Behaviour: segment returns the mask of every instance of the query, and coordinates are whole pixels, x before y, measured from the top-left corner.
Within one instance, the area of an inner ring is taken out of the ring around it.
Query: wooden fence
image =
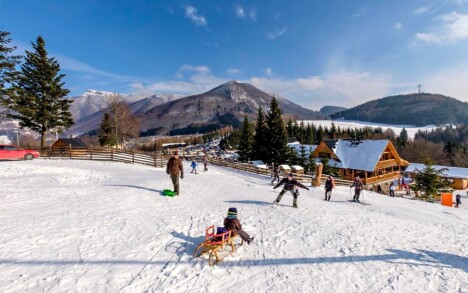
[[[78,148],[69,147],[59,148],[44,147],[46,148],[34,147],[29,148],[40,152],[41,157],[83,160],[110,161],[129,163],[134,163],[157,167],[166,167],[169,156],[161,152],[149,153],[127,150],[98,147]],[[272,169],[259,168],[252,164],[227,161],[220,158],[209,157],[209,163],[215,165],[234,169],[246,172],[270,177],[272,173]],[[313,176],[309,174],[296,174],[295,172],[294,177],[301,182],[312,182]],[[339,179],[335,179],[335,185],[351,185],[352,181]],[[193,159],[197,161],[202,159],[198,156],[190,156],[186,155],[184,159]],[[327,180],[328,175],[323,174],[321,178],[322,185]],[[283,171],[282,176],[288,176]]]
[[[267,176],[271,176],[273,170],[264,168],[259,168],[252,164],[227,161],[217,158],[209,158],[209,162],[214,165],[226,167],[239,170],[250,173]],[[294,178],[301,182],[308,182],[312,183],[313,176],[309,174],[300,174],[294,173]],[[335,179],[335,184],[338,185],[348,186],[352,184],[352,181],[345,180],[339,179]],[[328,175],[322,174],[321,180],[322,184],[326,181]],[[283,171],[280,175],[287,176]]]
[[[70,147],[60,148],[53,148],[49,147],[41,148],[36,148],[32,147],[31,149],[36,150],[40,152],[41,157],[52,158],[74,159],[81,160],[113,161],[128,163],[135,163],[157,167],[165,167],[167,163],[168,157],[161,152],[155,153],[146,153],[134,151],[99,147],[79,148],[74,148]]]

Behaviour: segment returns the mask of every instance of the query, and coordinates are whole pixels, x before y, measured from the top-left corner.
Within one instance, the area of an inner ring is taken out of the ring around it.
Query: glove
[[[309,190],[309,188],[306,188],[306,190]]]
[[[276,189],[276,187],[273,187],[273,189]]]
[[[180,176],[180,179],[183,179],[184,177],[182,173]]]

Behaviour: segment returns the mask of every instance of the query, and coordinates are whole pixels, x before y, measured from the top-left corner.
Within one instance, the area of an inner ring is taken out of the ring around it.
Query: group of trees
[[[24,52],[26,56],[12,55],[16,47],[10,45],[11,39],[8,32],[0,31],[0,115],[4,118],[10,118],[17,119],[21,128],[28,128],[39,133],[41,137],[41,147],[45,146],[46,133],[50,131],[59,132],[72,126],[74,122],[69,108],[72,101],[66,98],[69,90],[64,87],[64,74],[60,74],[60,66],[57,60],[49,56],[45,46],[45,42],[42,37],[38,37],[35,43],[32,43],[33,50]],[[23,57],[24,61],[20,62]]]
[[[288,138],[285,126],[281,115],[281,111],[277,101],[274,97],[271,102],[269,112],[265,115],[261,106],[258,111],[258,112],[255,130],[249,122],[247,117],[244,117],[244,121],[240,133],[240,141],[238,147],[240,160],[246,161],[251,160],[261,160],[267,163],[282,163],[287,161],[289,156],[289,150],[287,146]]]

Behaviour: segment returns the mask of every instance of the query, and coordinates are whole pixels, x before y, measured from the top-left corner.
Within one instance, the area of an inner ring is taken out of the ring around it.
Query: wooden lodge
[[[398,178],[401,172],[409,163],[401,158],[390,140],[360,140],[336,139],[334,140],[323,140],[312,153],[312,157],[316,158],[317,161],[325,157],[329,159],[329,164],[337,168],[342,179],[349,180],[354,180],[355,176],[360,176],[363,180],[363,184],[373,184]]]
[[[436,170],[444,170],[441,176],[447,179],[451,182],[450,187],[462,190],[468,188],[468,168],[464,168],[447,166],[433,165]],[[421,172],[425,169],[425,165],[423,164],[411,163],[405,170],[406,173],[415,174]]]

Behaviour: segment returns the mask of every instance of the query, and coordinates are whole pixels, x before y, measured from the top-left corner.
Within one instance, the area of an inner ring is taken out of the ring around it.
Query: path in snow
[[[287,193],[279,206],[270,205],[280,190],[273,190],[267,179],[213,166],[197,175],[187,172],[181,183],[181,196],[174,198],[162,197],[159,191],[170,186],[165,170],[143,166],[106,162],[55,160],[40,159],[32,161],[0,162],[0,276],[0,292],[67,292],[71,291],[114,292],[216,292],[220,291],[259,292],[468,292],[468,198],[464,196],[462,208],[455,209],[427,203],[364,192],[366,206],[349,202],[349,188],[339,187],[333,191],[331,203],[323,201],[323,188],[300,192],[299,209],[291,209],[292,197]],[[230,206],[236,206],[245,230],[255,237],[255,244],[241,246],[238,252],[215,267],[209,267],[206,260],[191,258],[196,245],[202,241],[205,228],[211,224],[220,225]]]

